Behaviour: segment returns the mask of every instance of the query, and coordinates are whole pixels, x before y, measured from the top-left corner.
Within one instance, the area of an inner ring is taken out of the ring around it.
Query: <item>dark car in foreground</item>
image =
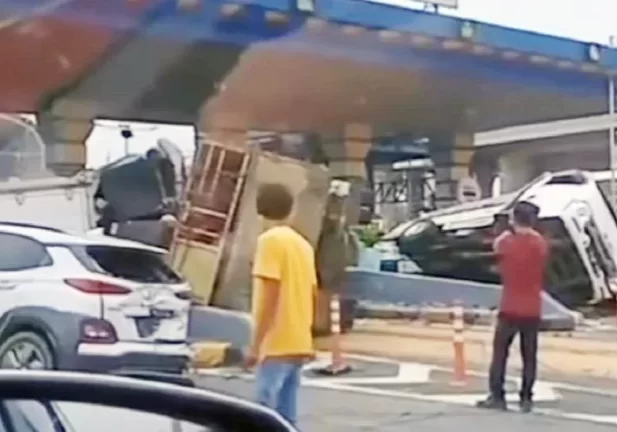
[[[0,430],[19,432],[98,432],[136,430],[183,432],[290,432],[297,430],[275,412],[248,401],[184,385],[173,375],[169,381],[164,375],[151,374],[126,376],[122,377],[96,374],[92,375],[73,372],[2,370],[0,374]]]

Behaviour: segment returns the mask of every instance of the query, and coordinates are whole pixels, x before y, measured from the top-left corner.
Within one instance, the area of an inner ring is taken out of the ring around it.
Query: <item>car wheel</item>
[[[7,369],[49,370],[54,368],[54,359],[52,351],[46,340],[37,334],[32,332],[18,332],[10,337],[0,345],[0,368]]]

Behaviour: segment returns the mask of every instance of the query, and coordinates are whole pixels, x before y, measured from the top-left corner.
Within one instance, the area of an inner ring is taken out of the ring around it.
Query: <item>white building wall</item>
[[[514,190],[545,171],[554,171],[568,169],[599,170],[609,169],[609,132],[610,116],[595,116],[587,118],[520,126],[485,132],[476,134],[475,144],[479,153],[497,158],[503,193]]]
[[[514,191],[521,187],[531,179],[534,175],[535,168],[527,154],[518,152],[520,153],[512,153],[498,157],[498,165],[500,181],[500,187],[501,193],[506,193]]]

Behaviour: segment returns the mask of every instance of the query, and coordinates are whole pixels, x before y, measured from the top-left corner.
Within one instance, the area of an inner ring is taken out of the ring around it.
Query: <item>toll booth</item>
[[[428,149],[429,139],[418,139],[408,136],[396,136],[382,139],[375,142],[367,157],[368,182],[373,194],[373,213],[379,216],[385,223],[387,227],[416,216],[422,212],[434,209],[436,204],[435,199],[434,165]]]

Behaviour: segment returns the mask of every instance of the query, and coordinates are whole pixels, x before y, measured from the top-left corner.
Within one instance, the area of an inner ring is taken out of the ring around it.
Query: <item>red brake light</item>
[[[66,284],[82,292],[90,294],[104,294],[119,295],[131,293],[131,290],[127,288],[113,284],[87,279],[65,279]]]
[[[81,324],[81,334],[80,341],[86,343],[109,344],[117,343],[117,337],[115,329],[108,321],[97,319],[85,319]]]

